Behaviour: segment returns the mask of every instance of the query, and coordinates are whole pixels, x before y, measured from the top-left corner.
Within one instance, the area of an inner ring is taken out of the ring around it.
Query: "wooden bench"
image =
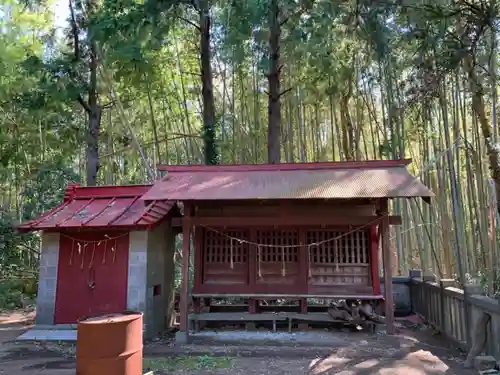
[[[285,313],[267,313],[251,314],[247,312],[235,312],[237,313],[229,312],[215,312],[213,313],[197,313],[189,314],[189,321],[194,322],[195,326],[195,331],[198,332],[199,330],[199,321],[217,321],[240,322],[244,323],[248,322],[265,321],[273,321],[273,332],[276,332],[276,321],[285,321],[288,319]]]
[[[380,300],[384,297],[381,295],[347,295],[343,296],[339,295],[319,295],[297,294],[216,294],[192,293],[191,295],[193,303],[193,309],[195,313],[201,313],[201,299],[205,299],[205,305],[210,304],[210,299],[215,298],[229,298],[233,297],[248,298],[248,312],[251,314],[258,314],[259,301],[266,300],[272,300],[281,299],[294,300],[299,302],[300,312],[304,314],[308,312],[308,305],[307,300],[308,298],[329,299],[344,299],[367,300]]]
[[[276,322],[281,321],[288,321],[288,333],[292,332],[293,321],[306,322],[339,323],[346,324],[346,321],[334,319],[327,313],[291,313],[287,312],[273,313],[257,313],[257,314],[245,312],[215,312],[213,313],[195,313],[189,314],[189,321],[194,323],[194,328],[196,332],[199,332],[200,328],[199,322],[215,321],[226,322],[242,322],[240,323],[271,321],[273,324],[273,332],[276,332]],[[377,325],[370,321],[366,321],[362,324],[371,331],[375,331]]]

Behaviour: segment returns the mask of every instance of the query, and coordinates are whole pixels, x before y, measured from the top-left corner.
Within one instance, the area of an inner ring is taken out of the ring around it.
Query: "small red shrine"
[[[74,325],[80,319],[88,316],[121,312],[128,310],[145,312],[145,336],[150,337],[162,332],[168,324],[166,317],[173,313],[173,297],[175,240],[176,230],[171,227],[171,218],[181,216],[174,201],[165,200],[141,201],[140,197],[150,189],[151,185],[83,187],[73,184],[68,186],[63,202],[38,218],[21,224],[17,227],[20,232],[42,231],[42,243],[38,289],[36,322],[37,326],[58,325]]]
[[[283,298],[300,300],[301,313],[307,313],[307,298],[332,298],[376,300],[384,299],[380,289],[378,252],[380,239],[382,250],[389,249],[388,234],[389,225],[399,225],[402,218],[388,214],[388,199],[421,197],[427,200],[434,195],[406,169],[411,160],[391,160],[387,161],[334,162],[267,165],[207,165],[163,166],[158,168],[167,174],[140,198],[146,202],[164,199],[183,202],[184,209],[183,218],[173,220],[173,225],[181,226],[183,235],[183,256],[180,304],[180,330],[178,338],[183,341],[187,339],[188,321],[188,281],[191,237],[194,245],[194,284],[191,294],[196,312],[199,312],[199,298],[234,297],[249,298],[249,313],[258,313],[259,300]],[[391,255],[389,251],[383,251],[385,287],[385,307],[388,330],[393,330]]]

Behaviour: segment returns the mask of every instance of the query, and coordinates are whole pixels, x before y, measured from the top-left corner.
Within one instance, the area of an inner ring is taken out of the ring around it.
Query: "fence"
[[[491,355],[498,359],[500,358],[500,307],[500,301],[480,294],[481,288],[475,285],[467,285],[469,305],[469,339],[467,333],[464,295],[464,291],[456,286],[456,281],[447,279],[436,282],[433,277],[420,277],[420,271],[411,271],[411,284],[410,282],[412,310],[437,329],[446,338],[453,341],[456,345],[465,350],[470,348],[470,340],[475,336],[476,322],[485,313],[491,317],[486,331],[487,341],[485,350],[486,354]]]

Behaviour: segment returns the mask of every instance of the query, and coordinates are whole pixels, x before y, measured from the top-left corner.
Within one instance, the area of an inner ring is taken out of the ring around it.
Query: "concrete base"
[[[177,331],[175,335],[175,343],[180,345],[187,344],[190,342],[190,337],[188,332],[184,331]]]
[[[245,323],[245,329],[248,331],[252,331],[256,330],[256,324],[253,322],[249,322]]]
[[[300,331],[306,331],[310,329],[310,325],[307,323],[298,323],[298,325],[297,326]]]
[[[495,369],[496,371],[497,363],[496,359],[492,356],[477,356],[474,360],[474,368],[479,371],[481,372],[483,371]]]
[[[40,329],[35,326],[35,328],[29,330],[21,335],[16,339],[19,341],[77,341],[77,331],[68,329]]]

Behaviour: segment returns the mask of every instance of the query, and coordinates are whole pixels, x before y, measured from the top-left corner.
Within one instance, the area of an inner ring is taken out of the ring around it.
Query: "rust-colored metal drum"
[[[132,312],[87,318],[79,321],[77,328],[77,351],[76,355],[77,375],[142,375],[143,345],[143,320],[142,313]]]

